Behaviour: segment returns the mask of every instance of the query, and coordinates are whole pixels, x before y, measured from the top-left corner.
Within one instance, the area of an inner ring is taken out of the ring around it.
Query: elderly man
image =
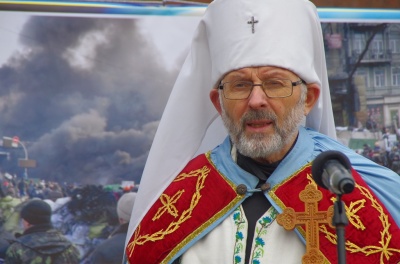
[[[337,263],[335,230],[329,225],[329,211],[337,196],[324,189],[318,188],[312,177],[311,164],[317,156],[327,150],[337,150],[349,158],[356,184],[353,192],[343,196],[349,221],[346,231],[347,257],[350,263],[397,263],[400,259],[400,196],[393,195],[400,186],[400,178],[391,171],[359,155],[336,141],[327,77],[321,28],[315,6],[307,0],[215,0],[208,7],[195,34],[191,50],[179,75],[159,126],[145,169],[133,213],[139,220],[131,220],[125,255],[130,263],[302,263]],[[305,223],[298,225],[294,231],[280,225],[307,213],[301,220],[325,215],[325,222],[313,226]],[[307,198],[313,198],[317,205],[308,203]],[[222,137],[226,137],[222,144],[215,147]],[[222,119],[225,131],[218,120],[218,114]],[[284,214],[292,210],[291,218]]]

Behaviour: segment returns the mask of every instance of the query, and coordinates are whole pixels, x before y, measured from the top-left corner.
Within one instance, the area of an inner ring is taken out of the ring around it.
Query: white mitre
[[[215,0],[208,7],[196,30],[190,51],[174,86],[154,139],[142,177],[138,194],[133,211],[127,238],[129,240],[134,230],[147,211],[173,179],[197,153],[211,149],[221,142],[227,134],[209,98],[210,89],[215,88],[222,76],[232,70],[252,66],[275,66],[285,68],[295,73],[307,83],[317,83],[321,89],[319,101],[306,118],[306,125],[336,139],[327,74],[324,47],[320,22],[315,6],[307,0]]]

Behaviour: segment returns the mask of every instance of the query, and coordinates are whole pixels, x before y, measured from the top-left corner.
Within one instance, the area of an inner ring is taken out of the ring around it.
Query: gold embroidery
[[[176,218],[178,215],[178,210],[174,205],[179,199],[184,192],[184,190],[179,190],[175,195],[171,197],[165,194],[162,194],[160,198],[161,203],[164,205],[158,209],[156,214],[152,219],[153,221],[157,220],[167,211],[168,213]]]
[[[306,252],[302,259],[302,263],[322,263],[324,260],[324,256],[319,249],[319,224],[326,223],[330,223],[333,213],[333,209],[332,205],[327,211],[318,211],[318,203],[322,198],[322,192],[318,190],[314,184],[308,184],[303,191],[300,192],[299,196],[300,200],[304,202],[305,206],[305,212],[295,212],[293,208],[288,207],[284,209],[282,213],[277,216],[277,223],[282,226],[287,230],[293,230],[298,225],[306,225]]]
[[[362,222],[360,218],[357,214],[358,211],[365,207],[365,204],[366,200],[364,199],[363,199],[353,202],[350,203],[349,207],[345,206],[346,210],[346,214],[350,223],[355,227],[360,230],[365,230],[366,228]]]
[[[348,216],[350,224],[359,230],[366,231],[366,228],[357,214],[360,211],[365,207],[366,200],[370,201],[373,208],[379,212],[379,220],[382,224],[382,229],[380,232],[381,236],[376,245],[372,245],[361,247],[348,240],[346,242],[346,250],[352,253],[363,253],[367,256],[374,254],[380,254],[380,263],[384,263],[388,261],[394,252],[400,253],[400,249],[393,248],[389,248],[389,246],[392,236],[389,231],[390,224],[388,218],[388,216],[384,211],[382,207],[367,188],[356,184],[356,187],[365,198],[351,203],[346,208],[346,215]],[[294,173],[283,182],[276,186],[270,191],[270,195],[275,202],[282,208],[286,208],[283,202],[273,193],[280,187],[310,165],[309,163],[303,167]],[[325,236],[325,238],[333,244],[337,244],[336,238],[336,234],[329,232],[326,225],[320,225],[319,229]],[[303,237],[305,236],[304,229],[298,228]],[[310,180],[310,174],[307,174],[307,179]],[[332,198],[333,203],[337,198]]]
[[[172,258],[174,256],[190,241],[192,240],[205,230],[208,227],[214,223],[224,215],[230,210],[235,207],[239,201],[243,199],[243,196],[237,195],[233,200],[220,211],[208,220],[203,223],[200,227],[195,230],[178,244],[168,255],[163,262],[168,263]],[[204,153],[207,159],[212,166],[219,174],[234,191],[236,185],[217,169],[216,165],[213,162],[211,158],[211,151]]]
[[[389,234],[389,229],[390,225],[388,219],[388,215],[385,214],[382,207],[378,202],[372,195],[367,188],[357,185],[356,186],[365,197],[371,201],[372,207],[376,209],[380,213],[379,220],[381,221],[383,229],[380,233],[381,235],[381,239],[378,246],[376,245],[372,245],[361,248],[353,243],[349,242],[345,244],[349,247],[345,247],[351,252],[362,252],[368,255],[373,254],[380,253],[380,262],[384,264],[383,260],[384,256],[388,261],[392,253],[390,252],[400,252],[400,249],[389,248],[388,246],[392,237],[390,233]]]
[[[361,230],[365,230],[366,228],[362,222],[360,218],[357,214],[358,211],[365,207],[365,202],[366,202],[365,198],[354,202],[350,202],[350,206],[345,205],[346,215],[347,216],[349,221],[356,229]],[[332,203],[335,203],[337,199],[336,197],[332,197],[331,199]]]
[[[378,202],[373,196],[368,189],[360,185],[356,184],[356,188],[360,190],[361,194],[369,200],[371,201],[372,207],[376,209],[380,214],[379,219],[382,224],[383,230],[380,231],[381,236],[380,240],[377,245],[372,245],[361,247],[352,242],[348,240],[346,242],[346,250],[352,253],[363,253],[367,256],[374,254],[380,254],[380,263],[385,263],[385,260],[389,260],[391,255],[395,252],[400,252],[400,249],[389,248],[389,244],[392,238],[389,229],[390,225],[388,219],[388,215],[385,214],[382,207]],[[366,228],[362,223],[360,217],[356,213],[365,207],[366,199],[362,199],[350,204],[349,208],[346,205],[346,214],[350,221],[350,223],[358,229],[365,230]],[[328,231],[325,226],[321,226],[320,230],[331,243],[337,244],[336,235]]]
[[[129,256],[132,256],[133,251],[136,245],[142,245],[150,241],[154,242],[163,239],[165,236],[174,232],[181,226],[181,224],[190,219],[194,209],[197,205],[201,197],[200,191],[204,188],[204,183],[211,169],[204,165],[202,168],[191,172],[187,174],[183,173],[178,176],[176,180],[181,180],[188,177],[197,177],[196,188],[191,200],[189,208],[185,210],[180,214],[178,219],[170,223],[166,229],[162,229],[152,234],[145,234],[139,236],[140,230],[140,224],[134,233],[132,242],[128,244],[127,248],[130,253]]]
[[[280,187],[289,181],[293,176],[298,174],[306,168],[310,166],[310,164],[307,164],[295,172],[289,177],[287,178],[283,181],[273,187],[269,192],[269,193],[271,197],[280,208],[285,208],[285,204],[275,195],[275,191]],[[309,175],[311,174],[306,174]]]
[[[210,168],[206,167],[208,166],[204,166],[200,169],[199,169],[192,171],[188,173],[183,173],[177,176],[175,180],[172,182],[177,182],[186,179],[186,178],[197,177],[201,174],[201,175],[206,174],[208,174],[210,172]]]
[[[318,188],[318,187],[317,183],[313,180],[312,176],[313,175],[309,173],[308,172],[306,176],[309,182],[308,184],[312,184],[312,185],[316,187],[314,188]]]

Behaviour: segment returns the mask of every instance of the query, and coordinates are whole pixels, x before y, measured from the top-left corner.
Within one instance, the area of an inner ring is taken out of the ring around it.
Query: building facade
[[[390,127],[397,130],[399,126],[400,92],[400,24],[394,23],[383,23],[379,24],[363,23],[323,23],[323,28],[329,79],[336,124],[337,126],[364,127],[370,127],[370,121],[375,122],[375,128],[380,129]]]

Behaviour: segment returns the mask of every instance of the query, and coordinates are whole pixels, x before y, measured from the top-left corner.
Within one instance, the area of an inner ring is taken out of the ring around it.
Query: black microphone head
[[[341,184],[341,188],[342,194],[346,194],[351,193],[354,189],[355,188],[354,181],[349,179],[345,179],[343,180],[342,180]]]
[[[332,160],[336,160],[341,164],[345,167],[344,168],[350,171],[351,169],[351,164],[347,156],[342,153],[343,152],[332,150],[327,150],[329,151],[325,151],[318,155],[312,163],[312,176],[315,182],[320,186],[326,189],[330,188],[324,184],[322,180],[322,176],[324,169],[325,164],[329,161]]]

